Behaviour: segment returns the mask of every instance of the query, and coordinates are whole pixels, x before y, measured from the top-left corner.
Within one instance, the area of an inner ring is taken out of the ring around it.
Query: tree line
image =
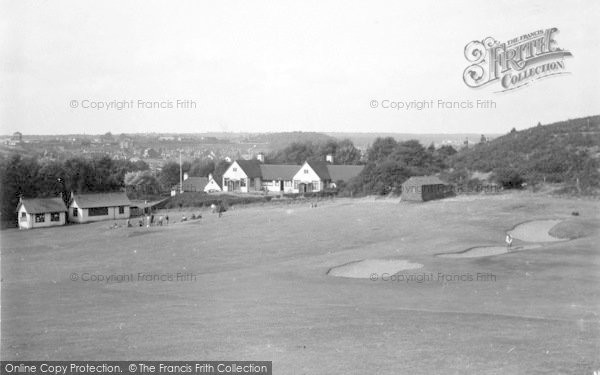
[[[0,202],[0,212],[3,222],[8,222],[16,220],[16,214],[15,210],[20,197],[30,198],[66,196],[72,191],[81,193],[90,192],[103,192],[116,191],[124,188],[124,177],[128,172],[137,171],[147,171],[149,168],[148,164],[142,161],[134,162],[119,160],[114,160],[109,157],[91,159],[79,158],[73,158],[62,161],[52,161],[42,160],[32,157],[23,157],[17,154],[12,154],[0,160],[0,179],[1,183]]]

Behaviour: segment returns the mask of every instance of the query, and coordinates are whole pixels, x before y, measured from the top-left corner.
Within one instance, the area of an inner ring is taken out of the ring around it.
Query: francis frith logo
[[[466,45],[464,52],[465,57],[471,64],[464,70],[463,79],[466,85],[473,88],[478,88],[498,81],[501,87],[500,91],[506,91],[525,86],[538,79],[567,73],[564,59],[573,55],[567,50],[561,49],[554,38],[558,32],[558,28],[550,28],[537,30],[533,32],[519,36],[502,43],[490,36],[480,41],[473,41]]]

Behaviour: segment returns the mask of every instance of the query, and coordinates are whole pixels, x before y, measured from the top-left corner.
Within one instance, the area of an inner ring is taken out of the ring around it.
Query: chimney
[[[334,162],[334,159],[332,154],[327,154],[326,157],[326,162],[330,163],[331,164],[335,163]]]
[[[264,163],[265,159],[264,153],[260,152],[261,153],[258,153],[257,157],[256,157],[259,162]]]
[[[186,171],[183,175],[183,180],[187,180],[189,176],[187,172]]]

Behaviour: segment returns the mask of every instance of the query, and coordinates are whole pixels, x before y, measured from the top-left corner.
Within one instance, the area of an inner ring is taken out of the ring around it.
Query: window
[[[78,215],[78,208],[75,208],[74,206],[73,211],[73,217],[77,217]]]
[[[317,191],[321,190],[319,188],[319,181],[313,181],[312,184],[312,189],[313,191]]]
[[[50,214],[50,221],[52,222],[56,222],[60,221],[60,213],[56,212],[54,212]]]
[[[21,215],[21,221],[26,221],[27,217],[27,216],[26,212],[22,212]]]
[[[94,208],[89,208],[88,213],[89,216],[104,216],[108,215],[108,207],[92,207]]]
[[[298,180],[294,180],[293,183],[293,187],[294,189],[298,189],[299,182]]]
[[[241,187],[245,187],[246,185],[246,180],[247,179],[244,178],[240,179],[240,185]]]
[[[39,214],[35,214],[35,222],[37,223],[41,223],[45,222],[45,214],[43,213]]]
[[[119,214],[124,214],[125,212],[125,207],[123,206],[119,206]]]
[[[237,168],[235,166],[232,170],[233,172],[237,172]]]
[[[304,174],[308,174],[309,173],[308,169],[304,169]]]

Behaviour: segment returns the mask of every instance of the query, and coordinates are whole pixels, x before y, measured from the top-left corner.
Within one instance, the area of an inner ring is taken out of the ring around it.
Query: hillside
[[[521,131],[514,130],[487,143],[481,143],[468,149],[464,149],[452,157],[451,164],[455,169],[466,169],[471,171],[499,173],[500,169],[518,173],[527,182],[531,183],[542,182],[565,182],[574,181],[578,178],[592,184],[598,184],[598,171],[600,151],[600,116],[592,116],[544,125],[540,125]]]

